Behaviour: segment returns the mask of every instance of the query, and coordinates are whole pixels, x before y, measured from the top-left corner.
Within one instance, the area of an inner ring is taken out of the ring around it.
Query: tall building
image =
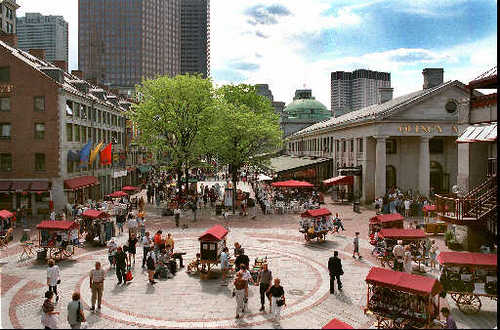
[[[90,0],[79,0],[79,69],[83,72],[86,79],[94,80],[101,85],[105,85],[124,93],[133,91],[136,84],[140,83],[143,78],[153,78],[159,75],[167,75],[174,76],[180,72],[181,39],[180,32],[180,7],[181,0],[143,0],[139,1],[107,0],[94,1]]]
[[[257,94],[268,98],[271,102],[271,103],[275,110],[275,113],[279,115],[283,115],[283,111],[286,103],[278,101],[274,101],[274,97],[270,89],[268,84],[257,84],[255,85]]]
[[[205,78],[210,75],[210,0],[181,0],[181,74],[190,73],[202,73]]]
[[[28,51],[31,49],[43,49],[45,52],[45,57],[49,62],[58,61],[64,61],[68,64],[68,24],[62,16],[45,16],[38,13],[26,13],[25,17],[19,17],[16,21],[17,29],[18,47],[23,50]]]
[[[11,34],[16,34],[16,10],[20,7],[15,0],[0,0],[0,33]]]
[[[337,71],[331,73],[331,109],[335,118],[348,112],[357,110],[374,104],[381,103],[381,96],[379,88],[391,88],[390,73],[361,69],[351,72]]]

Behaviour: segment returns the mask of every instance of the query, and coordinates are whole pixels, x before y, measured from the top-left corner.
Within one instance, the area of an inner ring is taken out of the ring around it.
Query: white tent
[[[271,181],[272,179],[272,178],[263,174],[259,174],[258,179],[258,181]]]

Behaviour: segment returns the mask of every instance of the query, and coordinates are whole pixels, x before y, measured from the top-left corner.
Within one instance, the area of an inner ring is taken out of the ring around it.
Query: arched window
[[[389,164],[386,168],[386,188],[389,189],[393,188],[393,187],[397,186],[397,179],[396,170],[394,166],[390,165]]]

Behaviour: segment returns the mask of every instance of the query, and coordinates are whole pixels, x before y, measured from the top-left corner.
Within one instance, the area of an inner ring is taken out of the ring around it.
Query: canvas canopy
[[[438,262],[442,265],[461,265],[480,266],[497,267],[497,254],[489,254],[466,252],[441,252],[437,258]]]
[[[88,210],[84,212],[83,212],[82,216],[94,219],[106,217],[110,216],[105,212],[96,210],[91,209],[93,210]]]
[[[9,211],[5,210],[1,210],[0,213],[0,218],[6,219],[10,218],[14,216],[14,214]]]
[[[374,217],[370,219],[370,222],[379,223],[383,223],[394,222],[403,221],[404,219],[404,217],[398,213],[395,213],[391,214],[381,214]]]
[[[314,187],[314,185],[307,182],[301,181],[291,180],[287,180],[289,181],[276,182],[272,183],[272,186],[275,187],[289,187],[293,188],[310,187]]]
[[[322,329],[353,329],[353,327],[346,323],[334,318],[328,323],[324,326],[323,325]]]
[[[372,267],[369,272],[365,280],[367,283],[379,286],[386,287],[400,291],[412,293],[423,296],[436,295],[442,291],[442,287],[438,280],[433,278],[410,274],[377,267]]]
[[[109,197],[116,198],[127,196],[128,196],[128,194],[122,191],[116,191],[108,195]]]
[[[204,241],[219,241],[223,239],[228,233],[228,231],[223,226],[219,225],[215,225],[203,233],[199,238],[199,240]]]
[[[322,209],[314,209],[308,210],[302,213],[301,216],[302,217],[315,217],[328,216],[332,214],[329,210],[325,208],[320,208]]]
[[[323,181],[323,184],[327,186],[338,185],[353,185],[354,181],[354,177],[352,176],[336,176],[338,177],[331,178]]]
[[[424,239],[427,237],[425,232],[423,230],[419,229],[410,229],[390,228],[385,228],[380,230],[379,235],[380,238],[397,239],[402,239],[400,240],[409,239]]]
[[[73,221],[58,221],[46,220],[39,223],[36,227],[37,229],[52,230],[69,230],[74,228],[78,228],[79,224]]]

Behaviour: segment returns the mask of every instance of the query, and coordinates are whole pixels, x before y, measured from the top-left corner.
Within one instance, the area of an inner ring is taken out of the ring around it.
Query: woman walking
[[[72,330],[73,329],[80,329],[82,324],[80,323],[85,322],[85,318],[81,304],[80,299],[80,293],[78,292],[74,292],[72,296],[72,301],[68,303],[67,309],[68,313],[67,320]]]
[[[271,300],[271,313],[275,321],[278,321],[280,317],[281,309],[284,306],[286,306],[285,299],[284,290],[282,286],[280,284],[280,279],[275,277],[274,281],[274,285],[269,288],[268,291],[268,295],[270,296]]]
[[[138,241],[138,240],[135,233],[132,233],[131,236],[128,241],[128,259],[130,267],[132,264],[132,258],[133,260],[133,264],[135,265],[136,245]]]
[[[57,319],[56,315],[60,314],[59,313],[58,311],[55,311],[55,306],[53,302],[52,301],[54,294],[55,293],[51,291],[47,291],[45,294],[45,298],[46,298],[42,306],[42,315],[41,322],[45,329],[56,329],[57,327]]]
[[[247,281],[245,281],[242,277],[243,273],[239,272],[236,274],[236,278],[234,282],[234,295],[236,299],[236,314],[235,318],[237,319],[240,317],[240,313],[243,317],[243,313],[245,302],[244,304],[245,296],[245,290],[247,285]]]
[[[52,291],[56,296],[56,303],[58,302],[59,298],[59,296],[57,290],[57,285],[60,284],[60,272],[59,268],[56,264],[55,266],[55,262],[53,259],[49,259],[48,261],[47,278],[47,284],[49,287],[49,291]]]

